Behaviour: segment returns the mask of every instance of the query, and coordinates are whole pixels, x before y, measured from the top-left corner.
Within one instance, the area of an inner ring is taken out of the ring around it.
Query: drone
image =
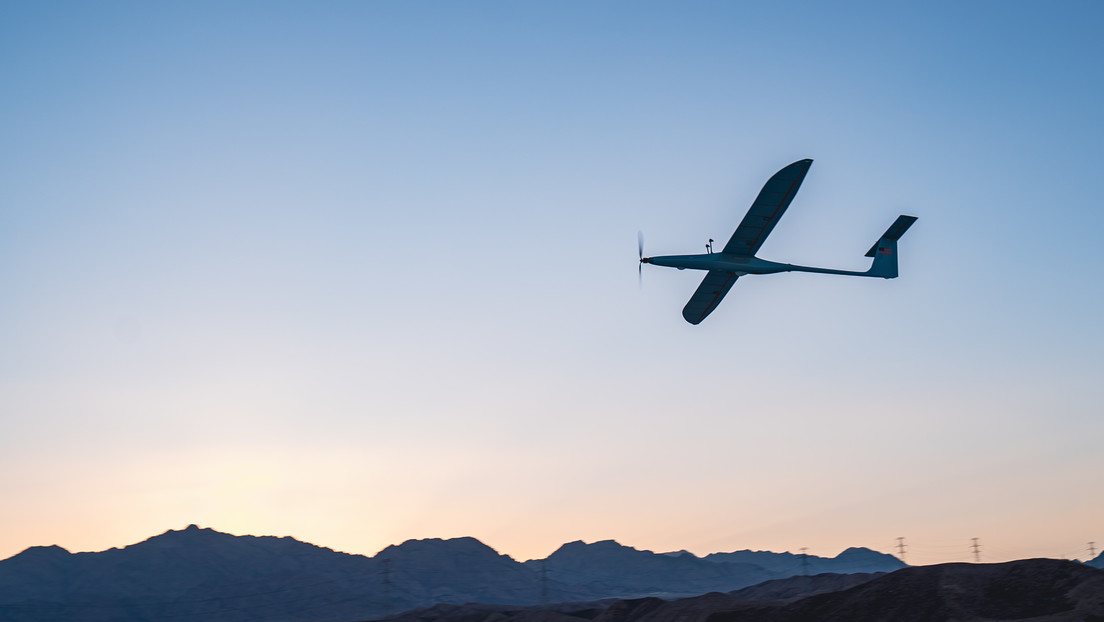
[[[916,220],[916,216],[900,215],[864,256],[873,258],[870,268],[863,272],[794,265],[763,260],[755,256],[794,198],[813,161],[809,159],[803,159],[786,166],[773,175],[766,183],[726,245],[718,252],[713,252],[713,239],[708,240],[705,254],[643,257],[643,235],[638,232],[638,277],[644,264],[683,269],[706,270],[707,274],[684,308],[682,314],[686,321],[694,325],[701,323],[719,304],[740,276],[752,274],[772,274],[784,272],[805,272],[891,279],[898,277],[897,242]]]

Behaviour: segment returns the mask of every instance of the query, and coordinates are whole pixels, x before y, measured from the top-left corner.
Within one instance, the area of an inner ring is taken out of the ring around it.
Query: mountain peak
[[[565,553],[578,553],[585,552],[589,553],[600,552],[627,551],[637,551],[637,549],[623,545],[612,539],[597,541],[589,544],[581,540],[572,541],[562,545],[552,554],[555,555]]]
[[[168,547],[193,546],[201,542],[207,543],[215,540],[232,539],[238,537],[231,534],[220,532],[210,528],[202,528],[194,524],[180,530],[171,529],[138,543],[130,545],[126,548],[147,545]]]
[[[162,533],[147,539],[147,541],[157,538],[178,538],[182,537],[191,538],[214,534],[231,535],[222,533],[210,528],[202,528],[195,524],[191,524],[183,529],[178,530],[174,529],[169,529]]]
[[[178,534],[192,536],[203,534],[210,534],[223,533],[210,528],[203,528],[193,523],[184,528],[185,529],[177,530],[169,529],[161,535],[172,534]]]
[[[849,547],[836,556],[837,559],[842,558],[873,555],[882,555],[882,554],[865,547]]]
[[[444,539],[440,538],[410,539],[398,545],[390,545],[376,554],[376,558],[385,558],[393,556],[455,555],[468,555],[502,557],[496,550],[473,537],[465,536],[456,538]]]
[[[11,560],[18,559],[29,561],[30,560],[53,560],[66,558],[72,554],[69,550],[57,545],[49,545],[45,546],[32,546],[10,558]]]

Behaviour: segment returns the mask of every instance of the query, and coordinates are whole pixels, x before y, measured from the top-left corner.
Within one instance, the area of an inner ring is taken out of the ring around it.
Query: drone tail
[[[864,256],[874,258],[871,267],[866,274],[873,277],[890,278],[896,278],[898,274],[897,242],[918,218],[901,214]]]

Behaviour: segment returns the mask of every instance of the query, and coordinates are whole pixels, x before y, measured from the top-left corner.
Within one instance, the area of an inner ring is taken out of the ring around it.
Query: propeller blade
[[[638,287],[642,287],[642,276],[643,242],[643,236],[642,231],[638,231]]]

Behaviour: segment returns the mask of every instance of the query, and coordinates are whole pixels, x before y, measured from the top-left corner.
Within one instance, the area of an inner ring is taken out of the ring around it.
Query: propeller
[[[638,286],[642,286],[642,275],[643,253],[643,232],[638,230]]]

